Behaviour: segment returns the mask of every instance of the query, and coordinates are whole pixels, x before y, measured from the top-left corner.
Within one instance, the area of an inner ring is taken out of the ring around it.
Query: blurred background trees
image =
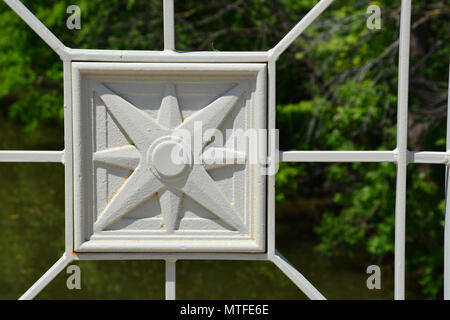
[[[377,2],[340,0],[333,4],[280,58],[277,67],[277,124],[280,129],[280,150],[393,150],[396,144],[397,72],[400,1],[386,0]],[[316,249],[328,255],[350,255],[359,250],[366,252],[372,262],[385,263],[392,260],[394,248],[395,168],[392,164],[281,164],[277,178],[277,200],[280,206],[300,205],[302,213],[297,223],[308,223],[312,236],[320,239]],[[232,51],[267,50],[274,46],[317,1],[313,0],[187,0],[176,2],[176,48],[183,51],[209,50]],[[58,57],[2,2],[0,8],[0,111],[2,118],[19,123],[27,134],[32,135],[38,127],[62,126],[63,114],[62,81],[62,65]],[[68,46],[78,48],[162,50],[162,0],[120,0],[98,1],[35,0],[22,2],[35,14]],[[415,0],[413,4],[411,40],[410,93],[408,133],[410,150],[445,150],[446,114],[450,44],[450,4],[444,0],[431,1]],[[444,170],[443,166],[409,165],[408,171],[407,218],[407,267],[429,298],[442,296],[444,202]],[[371,30],[366,26],[367,8],[371,3],[381,7],[381,30]],[[81,9],[81,30],[68,30],[66,7],[76,3]],[[7,136],[2,132],[0,140]]]

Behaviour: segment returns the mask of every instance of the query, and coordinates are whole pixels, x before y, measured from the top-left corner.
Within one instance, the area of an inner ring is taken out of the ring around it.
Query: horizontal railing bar
[[[280,151],[280,161],[285,162],[397,162],[397,154],[395,150],[391,151]],[[435,164],[447,164],[447,158],[450,157],[450,152],[418,151],[408,151],[408,163]]]
[[[418,151],[409,151],[409,157],[408,162],[411,163],[418,163],[439,164],[445,164],[446,162],[447,156],[448,156],[446,152],[438,152]]]
[[[396,151],[280,151],[280,161],[285,162],[396,162]],[[64,163],[64,151],[20,151],[12,150],[10,151],[0,151],[0,162],[57,162]],[[445,152],[419,151],[408,151],[408,163],[446,164],[446,160],[449,155]]]
[[[227,52],[210,51],[180,52],[165,50],[167,51],[150,51],[128,50],[109,50],[87,49],[68,49],[67,51],[72,61],[112,61],[139,62],[219,62],[267,62],[269,57],[268,52],[235,52],[231,51]]]
[[[282,151],[280,154],[280,161],[287,162],[395,162],[395,151]]]
[[[55,162],[64,163],[64,151],[16,151],[10,150],[12,151],[0,151],[0,162]]]

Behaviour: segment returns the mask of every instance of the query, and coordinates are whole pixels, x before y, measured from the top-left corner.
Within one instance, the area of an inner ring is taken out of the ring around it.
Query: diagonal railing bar
[[[397,170],[396,193],[395,222],[395,241],[394,294],[395,300],[401,300],[405,299],[405,235],[406,219],[405,215],[406,207],[406,182],[408,158],[407,142],[408,108],[409,63],[410,39],[411,9],[411,0],[402,0],[401,5],[400,32],[399,63],[398,88],[397,127]]]
[[[62,257],[43,275],[18,299],[21,300],[31,300],[35,298],[57,275],[69,264],[75,260],[73,257],[64,253]]]
[[[297,38],[300,35],[314,22],[329,5],[335,1],[333,0],[320,0],[289,32],[285,36],[276,46],[269,51],[274,58],[277,59]]]
[[[58,55],[63,59],[66,55],[66,51],[67,47],[31,12],[18,0],[3,0],[14,12],[36,32]]]
[[[270,259],[300,290],[309,298],[312,300],[327,300],[294,266],[292,266],[284,256],[276,250],[274,255]]]

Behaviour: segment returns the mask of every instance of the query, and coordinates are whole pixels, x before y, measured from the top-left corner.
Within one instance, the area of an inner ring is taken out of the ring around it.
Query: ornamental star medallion
[[[111,226],[132,210],[151,197],[157,195],[163,217],[165,230],[169,233],[174,232],[182,197],[187,196],[202,206],[232,228],[242,233],[247,233],[247,228],[233,206],[207,172],[227,165],[241,163],[246,157],[245,153],[221,147],[208,147],[208,139],[204,139],[202,132],[218,129],[233,109],[245,91],[245,88],[238,84],[204,108],[183,120],[174,84],[167,81],[157,120],[152,117],[112,91],[105,85],[101,85],[96,89],[96,93],[103,103],[107,110],[127,135],[132,144],[94,152],[94,161],[129,169],[133,172],[122,185],[94,223],[94,232],[101,231]],[[199,139],[201,146],[196,151],[191,142]],[[185,137],[188,133],[189,142],[179,136],[181,131]],[[208,164],[203,161],[207,150],[209,157]],[[174,156],[183,153],[183,161]]]
[[[74,190],[73,219],[75,252],[151,252],[261,252],[265,251],[266,191],[265,158],[267,154],[266,92],[267,66],[261,63],[158,63],[72,62]]]

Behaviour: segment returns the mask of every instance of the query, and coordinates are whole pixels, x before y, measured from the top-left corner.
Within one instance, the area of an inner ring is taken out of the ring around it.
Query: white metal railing
[[[275,129],[276,107],[276,60],[293,42],[334,0],[320,0],[274,48],[263,52],[195,52],[181,53],[175,51],[174,0],[164,0],[164,51],[100,50],[68,48],[39,21],[19,0],[3,0],[61,57],[64,67],[65,151],[0,151],[0,162],[20,161],[25,162],[61,162],[65,164],[65,187],[66,249],[64,254],[20,299],[32,299],[60,272],[70,263],[76,260],[158,259],[166,260],[166,299],[175,299],[176,260],[184,259],[245,260],[270,260],[282,271],[311,299],[325,299],[321,293],[275,249],[275,178],[272,174],[267,179],[267,252],[253,254],[241,253],[73,253],[73,205],[72,182],[73,178],[72,139],[72,126],[70,115],[72,111],[71,82],[71,62],[75,60],[79,61],[174,62],[265,62],[268,66],[268,129]],[[397,146],[395,150],[379,151],[295,151],[279,152],[269,140],[268,156],[283,162],[392,162],[397,164],[395,224],[395,299],[405,299],[405,228],[406,170],[408,163],[446,164],[446,204],[450,202],[450,194],[447,190],[447,182],[449,177],[450,141],[450,114],[447,119],[447,152],[412,152],[407,150],[408,88],[411,15],[411,0],[401,0],[397,127]],[[445,236],[444,298],[450,300],[450,207],[446,205]]]

